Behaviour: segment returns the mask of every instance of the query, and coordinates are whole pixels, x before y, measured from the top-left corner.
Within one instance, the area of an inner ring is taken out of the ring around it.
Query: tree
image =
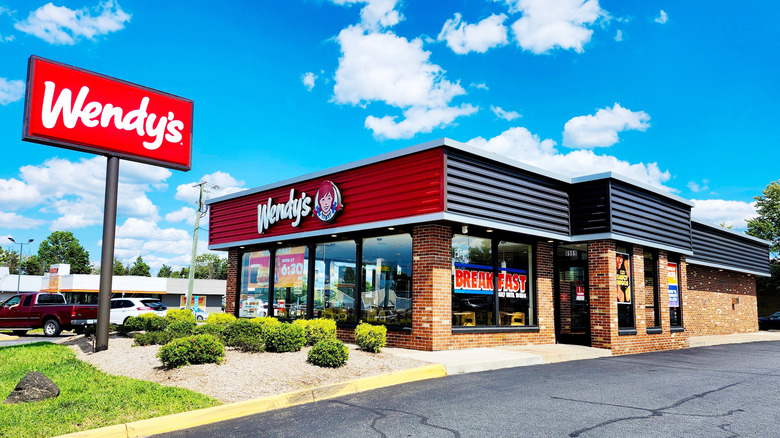
[[[115,258],[114,257],[113,268],[113,275],[116,276],[123,276],[127,275],[127,271],[122,263],[119,259]]]
[[[54,231],[39,245],[38,254],[38,258],[42,266],[46,269],[52,264],[63,263],[70,264],[70,274],[89,274],[91,271],[90,267],[89,254],[80,244],[79,240],[69,231]]]
[[[37,255],[32,255],[23,260],[22,264],[22,269],[25,274],[30,275],[43,275],[45,271],[45,268],[41,262]]]
[[[0,266],[8,266],[10,274],[18,274],[19,262],[19,254],[13,250],[3,251],[0,247]]]
[[[145,263],[140,255],[139,255],[132,266],[127,271],[128,275],[138,276],[142,276],[151,277],[150,269],[149,265]]]
[[[780,252],[780,181],[776,181],[769,184],[763,191],[761,196],[753,197],[756,201],[756,209],[758,216],[752,219],[748,220],[748,234],[766,240],[771,241],[770,252],[776,255]]]
[[[171,267],[170,267],[165,264],[164,263],[158,272],[157,277],[163,277],[167,278],[171,277],[173,272],[172,271]]]
[[[217,254],[204,253],[206,254],[201,254],[196,257],[195,266],[195,278],[200,279],[227,279],[227,260],[220,258]]]

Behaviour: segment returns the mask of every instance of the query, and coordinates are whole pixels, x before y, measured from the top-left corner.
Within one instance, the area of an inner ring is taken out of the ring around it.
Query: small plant
[[[85,327],[83,335],[87,338],[90,338],[96,335],[96,325],[90,325]],[[111,328],[109,328],[109,331],[111,331]]]
[[[334,339],[325,339],[318,342],[309,350],[307,358],[308,362],[321,367],[326,367],[337,368],[345,365],[348,359],[349,355],[348,347],[341,341]]]
[[[133,346],[146,346],[156,344],[153,333],[146,332],[148,333],[139,333],[134,336],[134,342]]]
[[[381,351],[381,348],[386,346],[386,336],[387,330],[385,326],[379,325],[375,326],[367,323],[360,323],[355,330],[355,339],[356,343],[362,350],[377,353]]]
[[[263,327],[271,325],[278,325],[282,323],[277,319],[274,317],[268,316],[266,317],[256,317],[249,320],[251,322],[259,325]]]
[[[209,324],[218,325],[223,327],[233,322],[237,319],[234,315],[227,313],[210,313],[207,319],[206,318],[206,323]]]
[[[194,323],[197,321],[194,314],[191,310],[185,309],[168,309],[165,318],[169,320],[169,322],[178,321],[190,321]]]
[[[142,327],[140,329],[148,332],[157,331],[161,331],[165,329],[169,323],[169,320],[156,314],[152,313],[144,313],[135,318],[134,325]]]
[[[176,338],[173,333],[167,330],[162,331],[158,331],[142,333],[139,333],[134,336],[134,346],[163,345],[167,344]]]
[[[250,338],[263,339],[263,329],[262,325],[252,322],[252,320],[242,319],[237,319],[237,320],[229,324],[224,328],[222,333],[226,343],[225,345],[237,347],[239,343],[243,342],[243,339]]]
[[[207,322],[206,324],[199,325],[194,328],[193,334],[203,334],[208,333],[224,342],[223,332],[226,326],[224,325]]]
[[[240,335],[231,339],[232,342],[232,346],[236,348],[241,351],[248,352],[261,352],[265,351],[265,345],[264,341],[262,337],[258,336]]]
[[[178,338],[192,335],[196,326],[195,321],[175,320],[169,322],[165,330],[166,332],[170,333],[173,338]]]
[[[306,337],[306,345],[314,345],[321,340],[330,339],[336,339],[336,322],[331,319],[313,319],[309,320],[297,320],[292,323],[304,326]]]
[[[140,331],[144,330],[143,325],[143,321],[137,317],[131,316],[126,319],[123,324],[116,326],[116,332],[122,336],[128,336],[129,333],[135,331]]]
[[[282,352],[293,352],[300,351],[306,342],[305,330],[302,326],[288,323],[280,324],[267,324],[263,329],[263,337],[266,347],[269,351]]]
[[[176,339],[161,347],[157,355],[167,368],[177,368],[185,365],[211,363],[220,364],[224,357],[224,344],[214,337],[208,334],[203,334]]]

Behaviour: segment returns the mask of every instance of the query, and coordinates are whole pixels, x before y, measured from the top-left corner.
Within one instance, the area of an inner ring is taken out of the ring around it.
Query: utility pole
[[[192,187],[199,187],[199,195],[198,206],[196,213],[191,260],[188,278],[189,279],[187,292],[186,296],[185,307],[188,311],[191,307],[190,303],[192,298],[194,285],[195,264],[197,255],[197,247],[200,218],[206,215],[208,209],[204,204],[204,186],[207,185],[215,189],[220,187],[213,184],[203,181],[198,184],[196,184]]]

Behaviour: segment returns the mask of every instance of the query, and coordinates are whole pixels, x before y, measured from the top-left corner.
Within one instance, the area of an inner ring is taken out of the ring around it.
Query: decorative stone
[[[46,376],[39,372],[31,372],[24,376],[5,400],[4,403],[9,404],[24,402],[33,402],[59,396],[61,390]]]

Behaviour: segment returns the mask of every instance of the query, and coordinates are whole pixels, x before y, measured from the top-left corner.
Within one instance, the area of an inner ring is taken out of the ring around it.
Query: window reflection
[[[267,316],[269,296],[269,281],[270,251],[256,251],[243,254],[242,259],[242,266],[239,297],[239,317],[252,317]]]
[[[362,308],[361,313],[361,320],[373,323],[388,324],[411,325],[412,297],[411,275],[412,271],[412,239],[410,235],[404,234],[364,239],[363,244],[363,253],[362,270],[364,285],[361,295]]]
[[[354,241],[340,241],[317,244],[315,257],[314,312],[315,317],[334,319],[339,322],[354,322],[355,314],[356,258],[356,246]]]
[[[273,315],[280,318],[297,319],[306,317],[307,292],[308,260],[308,248],[304,246],[299,247],[283,248],[276,250],[275,255],[274,290],[274,308]]]

